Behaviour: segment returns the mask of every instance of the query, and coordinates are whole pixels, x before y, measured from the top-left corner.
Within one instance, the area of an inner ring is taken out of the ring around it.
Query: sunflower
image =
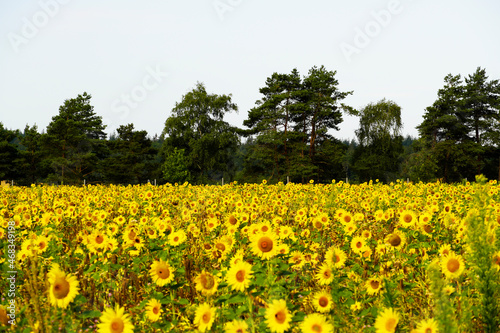
[[[150,274],[154,282],[159,286],[163,286],[169,283],[173,280],[174,276],[174,269],[166,262],[162,260],[157,261],[155,260],[151,266],[150,270]]]
[[[407,228],[414,226],[417,221],[417,217],[415,213],[411,210],[403,210],[405,211],[401,212],[399,219],[400,224],[404,227]]]
[[[332,309],[333,301],[330,293],[326,292],[325,290],[321,290],[321,291],[316,292],[313,296],[312,302],[315,309],[319,312],[323,313],[328,312]]]
[[[225,324],[224,327],[224,333],[246,333],[248,329],[248,324],[243,320],[237,320],[237,319],[232,321]]]
[[[435,319],[431,318],[432,319],[428,319],[420,321],[417,325],[416,331],[419,333],[434,333],[438,332],[438,325]]]
[[[306,333],[314,333],[318,332],[325,333],[333,333],[334,329],[332,324],[328,322],[327,318],[321,314],[314,313],[306,316],[302,323],[300,325],[301,332]]]
[[[278,248],[277,237],[273,231],[265,233],[259,233],[253,237],[251,246],[252,248],[252,252],[256,255],[265,260],[269,259],[273,257],[277,254],[277,246]]]
[[[377,317],[374,325],[377,333],[391,333],[395,332],[395,330],[399,321],[399,314],[391,308],[387,308],[380,312]]]
[[[234,290],[240,291],[244,291],[249,286],[252,276],[252,265],[244,261],[239,261],[236,263],[231,265],[231,267],[226,274],[226,278],[227,282],[231,287]]]
[[[291,313],[287,309],[286,300],[273,300],[269,305],[269,306],[266,310],[265,316],[267,325],[272,332],[282,333],[286,331],[286,330],[290,328],[290,324],[292,317]]]
[[[75,276],[71,274],[66,274],[61,270],[57,264],[53,264],[51,269],[48,274],[48,279],[50,284],[49,295],[50,303],[58,307],[66,308],[71,301],[78,295],[79,291],[79,283]]]
[[[0,305],[0,326],[6,326],[9,324],[10,318],[11,317],[8,317],[6,308],[2,305]]]
[[[316,279],[320,285],[327,285],[331,283],[333,281],[334,277],[333,273],[332,268],[329,264],[325,262],[320,266],[318,271],[315,276]]]
[[[100,318],[101,323],[97,325],[99,333],[133,333],[134,326],[131,322],[128,314],[125,314],[125,309],[116,304],[115,310],[108,308],[105,310]]]
[[[375,277],[367,280],[367,281],[365,284],[367,292],[369,295],[373,295],[378,293],[381,289],[382,288],[382,284],[380,278],[375,278]]]
[[[439,249],[438,251],[441,256],[446,256],[453,252],[451,249],[451,245],[447,244],[443,244]]]
[[[328,250],[325,255],[325,261],[329,264],[336,268],[341,268],[345,263],[347,256],[345,252],[341,249],[339,247],[333,246],[328,249]]]
[[[500,250],[498,251],[496,251],[493,255],[493,259],[492,257],[493,263],[493,267],[497,270],[495,271],[500,271]]]
[[[168,239],[169,245],[173,246],[177,246],[183,243],[187,238],[185,231],[181,229],[182,230],[175,231],[168,235]]]
[[[451,279],[459,277],[463,272],[465,268],[464,262],[462,256],[456,254],[452,252],[448,255],[443,257],[441,261],[441,268],[446,277]]]
[[[156,299],[152,299],[148,301],[146,308],[146,313],[147,319],[154,322],[158,320],[159,320],[162,311],[161,307],[161,303],[157,300]]]
[[[387,235],[385,239],[385,243],[391,247],[388,248],[395,249],[399,249],[403,248],[406,242],[406,237],[403,232],[402,232],[397,229],[395,229],[391,234]]]
[[[358,254],[362,254],[366,249],[366,239],[360,236],[355,236],[351,241],[351,248],[354,253]]]
[[[305,261],[304,254],[300,251],[293,251],[292,253],[291,251],[290,257],[288,260],[289,263],[292,264],[292,268],[297,270],[303,267],[305,263]]]
[[[214,294],[217,290],[219,282],[219,278],[205,271],[203,271],[193,280],[196,284],[196,290],[200,291],[202,294],[208,296]]]
[[[211,307],[208,303],[204,303],[200,305],[196,308],[195,315],[194,324],[198,327],[199,331],[203,332],[208,329],[209,331],[214,321],[216,312],[216,308]]]

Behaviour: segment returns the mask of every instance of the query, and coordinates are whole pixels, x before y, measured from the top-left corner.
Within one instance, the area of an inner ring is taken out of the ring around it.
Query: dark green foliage
[[[108,155],[101,163],[101,168],[103,175],[107,182],[123,184],[134,184],[143,183],[154,180],[155,159],[158,153],[157,149],[153,148],[151,139],[148,138],[146,131],[140,131],[134,130],[134,124],[122,125],[117,129],[118,136],[114,139],[107,142],[107,146],[109,150]]]
[[[401,157],[404,151],[403,144],[403,138],[400,133],[402,128],[401,115],[401,108],[394,102],[383,99],[375,104],[371,103],[359,111],[360,121],[360,126],[356,133],[358,139],[359,145],[355,150],[352,158],[354,163],[353,168],[357,174],[361,182],[378,179],[386,182],[396,180],[399,176],[399,169]]]
[[[59,114],[53,117],[51,122],[48,126],[46,135],[42,135],[42,147],[48,161],[54,172],[48,179],[63,184],[77,184],[82,183],[84,179],[93,180],[95,176],[94,174],[98,160],[95,149],[106,136],[104,132],[105,126],[102,122],[102,118],[95,114],[93,108],[90,104],[91,95],[84,93],[76,98],[67,100],[64,103],[59,109]]]
[[[475,73],[466,77],[464,83],[460,75],[447,75],[444,80],[446,85],[438,91],[438,98],[433,105],[427,108],[423,122],[417,127],[422,138],[420,151],[408,159],[409,168],[414,170],[414,177],[421,179],[437,178],[447,181],[459,181],[464,178],[472,179],[476,174],[485,173],[490,177],[497,177],[499,173],[498,163],[500,158],[500,152],[497,147],[500,140],[500,130],[498,124],[500,120],[500,85],[498,80],[487,81],[486,70],[478,68]],[[419,166],[414,164],[422,161],[422,156],[435,162],[435,167],[423,169],[424,174],[418,172]],[[434,169],[431,176],[430,169]]]
[[[182,160],[186,165],[192,181],[196,183],[214,182],[223,177],[224,173],[229,171],[228,165],[239,143],[239,139],[233,127],[222,119],[227,112],[237,111],[237,106],[231,102],[231,95],[224,95],[208,94],[203,84],[198,82],[195,89],[183,96],[182,101],[176,104],[171,116],[166,121],[162,135],[164,139],[162,154],[165,160],[172,161],[169,156],[173,155],[176,148],[185,153]],[[163,171],[165,176],[165,165]]]

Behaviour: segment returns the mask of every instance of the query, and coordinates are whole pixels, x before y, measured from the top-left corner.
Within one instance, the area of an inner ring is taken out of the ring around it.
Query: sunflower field
[[[219,186],[195,186],[187,184],[124,186],[41,186],[0,188],[0,332],[245,332],[500,332],[500,186],[478,175],[475,182],[458,184],[397,182],[389,184],[373,182],[354,185],[334,181],[330,184],[230,184]]]

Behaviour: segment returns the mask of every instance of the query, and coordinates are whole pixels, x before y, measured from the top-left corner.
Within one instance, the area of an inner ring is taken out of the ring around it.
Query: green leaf
[[[99,311],[95,310],[87,310],[89,311],[84,311],[81,315],[81,316],[83,319],[90,318],[97,318],[101,316],[103,314]]]

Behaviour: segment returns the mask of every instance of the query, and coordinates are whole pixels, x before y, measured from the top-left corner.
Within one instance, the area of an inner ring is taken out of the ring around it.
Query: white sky
[[[91,104],[108,126],[106,132],[110,133],[120,125],[130,123],[152,135],[161,133],[164,123],[175,104],[200,81],[205,83],[208,93],[231,94],[239,109],[239,113],[226,115],[227,121],[242,128],[248,112],[261,97],[259,90],[273,72],[288,73],[296,67],[303,76],[314,65],[337,71],[340,91],[354,91],[344,102],[358,109],[383,98],[392,100],[402,107],[403,134],[418,135],[415,126],[421,123],[424,109],[434,102],[447,74],[471,75],[478,67],[485,68],[490,79],[500,79],[500,19],[500,2],[496,0],[369,0],[348,1],[330,0],[299,1],[295,0],[189,0],[185,1],[79,0],[0,0],[0,121],[9,129],[24,129],[25,125],[37,124],[40,131],[44,130],[65,100],[86,92],[92,95]],[[338,138],[353,138],[358,125],[357,118],[345,117],[339,131],[332,134]]]

